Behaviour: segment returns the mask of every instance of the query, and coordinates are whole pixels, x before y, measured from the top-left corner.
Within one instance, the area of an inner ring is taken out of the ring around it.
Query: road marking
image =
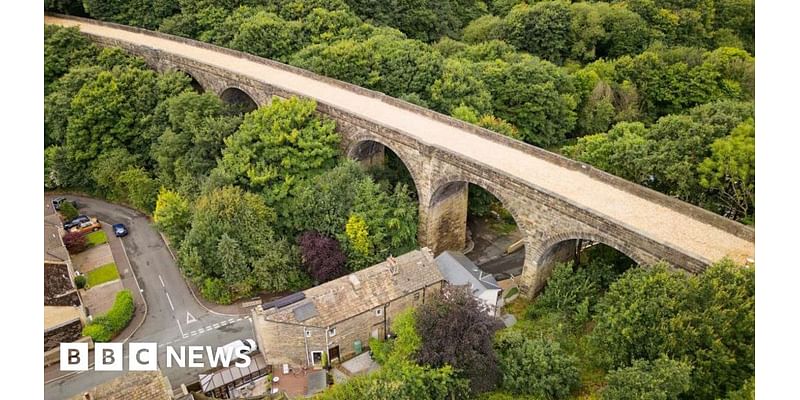
[[[228,322],[232,324],[236,321],[235,320],[234,318],[230,318],[229,320],[228,318]]]
[[[237,322],[242,320],[241,316],[240,318],[239,318],[236,320]]]
[[[222,321],[218,324],[221,326],[223,326],[227,325],[228,322],[226,321]]]
[[[187,334],[182,334],[182,336],[184,339],[189,337],[189,335]]]
[[[204,328],[201,328],[197,330],[199,334],[200,333],[204,333],[205,332]]]
[[[220,327],[220,324],[216,323],[214,325],[213,323],[213,328],[216,329]]]
[[[191,336],[196,336],[197,334],[197,332],[196,331],[192,331],[191,334]]]
[[[163,280],[161,276],[162,275],[158,275],[158,277],[161,283],[162,287],[165,287],[165,285]]]
[[[180,324],[177,320],[176,318],[176,324],[178,325],[180,333],[185,336],[185,334]]]
[[[212,330],[212,326],[210,325],[205,327],[206,331],[208,331]]]
[[[166,291],[165,293],[167,298],[170,306],[171,310],[174,311],[174,307],[172,301],[171,303],[171,299],[168,293]]]
[[[187,311],[186,321],[187,325],[191,323],[196,322],[197,320],[194,316]]]

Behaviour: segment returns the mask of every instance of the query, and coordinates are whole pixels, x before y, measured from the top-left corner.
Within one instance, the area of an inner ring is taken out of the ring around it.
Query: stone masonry
[[[549,152],[385,95],[296,68],[235,51],[192,40],[115,24],[69,17],[46,17],[46,22],[68,25],[81,24],[81,29],[100,45],[117,46],[144,58],[150,66],[160,71],[179,70],[188,74],[207,91],[220,94],[233,87],[244,92],[258,105],[268,104],[273,97],[286,98],[299,94],[291,88],[292,80],[279,86],[268,83],[270,76],[256,79],[251,75],[235,71],[252,71],[255,63],[282,74],[293,74],[299,79],[309,78],[348,93],[363,96],[370,107],[393,107],[399,113],[414,112],[421,126],[442,126],[463,131],[470,141],[500,144],[517,158],[520,152],[540,164],[608,192],[590,194],[629,200],[637,204],[636,212],[625,212],[625,204],[598,203],[612,212],[630,217],[632,225],[580,204],[573,198],[587,199],[580,190],[567,193],[553,192],[534,182],[512,175],[494,166],[449,149],[446,145],[434,144],[370,118],[367,110],[360,113],[317,99],[318,113],[335,121],[342,138],[342,153],[368,164],[379,162],[387,146],[404,162],[414,181],[420,199],[418,238],[420,246],[427,246],[436,254],[445,250],[461,250],[465,243],[468,183],[480,186],[498,198],[514,217],[524,239],[525,259],[521,287],[531,295],[540,290],[559,254],[570,253],[563,248],[578,239],[597,241],[619,250],[640,264],[652,264],[661,260],[690,272],[698,272],[724,255],[744,264],[754,258],[754,230],[678,200]],[[196,57],[183,56],[177,49],[182,45],[186,54],[212,51],[221,58],[235,56],[243,66],[228,64],[224,67]],[[702,232],[687,239],[681,236],[684,221]],[[675,224],[662,230],[658,240],[652,232],[664,223],[650,223],[649,219]],[[557,178],[543,175],[550,187],[566,188]],[[164,43],[161,49],[137,42]],[[130,40],[131,33],[144,35]],[[682,241],[680,246],[672,243],[673,239]],[[506,171],[514,165],[503,165]],[[673,223],[679,217],[682,224]],[[484,159],[497,160],[487,155]]]

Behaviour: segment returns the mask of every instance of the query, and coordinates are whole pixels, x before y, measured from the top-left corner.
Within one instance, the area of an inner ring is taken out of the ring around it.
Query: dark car
[[[56,211],[60,211],[61,207],[65,202],[69,202],[70,203],[76,208],[77,208],[77,202],[73,200],[74,201],[70,201],[63,197],[57,197],[52,199],[52,203],[54,208]]]
[[[128,231],[124,224],[120,223],[112,225],[112,226],[115,236],[120,237],[128,235]]]
[[[85,223],[90,222],[90,218],[88,216],[84,215],[78,215],[78,216],[70,221],[64,222],[63,227],[64,229],[68,231],[74,227],[80,226],[80,225]]]

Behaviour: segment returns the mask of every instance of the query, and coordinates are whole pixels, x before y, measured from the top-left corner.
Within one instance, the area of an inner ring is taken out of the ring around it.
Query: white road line
[[[221,326],[223,326],[227,325],[227,321],[222,321],[218,324]]]
[[[206,331],[208,331],[212,330],[212,326],[210,325],[206,327],[205,326]]]
[[[213,323],[213,328],[216,329],[220,327],[221,326],[217,323],[215,323],[214,325]]]
[[[235,319],[233,318],[231,318],[229,319],[228,320],[229,323],[234,323],[235,321]]]
[[[158,275],[158,277],[161,283],[162,287],[165,287],[165,285],[163,280],[161,276],[162,275]]]
[[[173,311],[175,310],[173,304],[169,295],[166,291],[165,293],[167,298],[171,309]]]
[[[184,339],[189,337],[189,335],[187,334],[182,334],[182,336]]]
[[[180,332],[182,336],[186,337],[186,336],[180,324],[177,320],[176,318],[176,324],[178,325],[179,329]]]
[[[191,336],[196,336],[197,334],[197,332],[196,331],[192,331],[191,334]]]
[[[241,316],[240,318],[239,318],[236,320],[237,322],[242,320]]]

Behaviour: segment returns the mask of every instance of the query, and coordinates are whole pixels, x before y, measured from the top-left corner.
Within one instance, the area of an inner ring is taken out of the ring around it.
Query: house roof
[[[485,291],[490,290],[502,290],[492,275],[484,272],[463,254],[458,252],[449,251],[445,251],[435,258],[438,269],[449,284],[456,286],[470,285],[474,295],[478,296]]]
[[[44,261],[50,261],[63,262],[69,260],[69,255],[66,249],[63,245],[59,236],[61,234],[59,228],[61,222],[56,214],[51,214],[44,217],[44,237],[45,241],[44,256]]]
[[[427,286],[437,283],[444,279],[438,269],[429,250],[425,248],[421,250],[416,250],[386,261],[304,291],[305,298],[297,302],[272,310],[261,310],[267,321],[325,328],[375,308]]]
[[[111,380],[102,383],[87,391],[92,395],[92,399],[99,400],[172,400],[172,390],[168,379],[159,371],[139,371],[135,372],[130,372]],[[71,398],[74,400],[80,400],[84,398],[82,393]]]

